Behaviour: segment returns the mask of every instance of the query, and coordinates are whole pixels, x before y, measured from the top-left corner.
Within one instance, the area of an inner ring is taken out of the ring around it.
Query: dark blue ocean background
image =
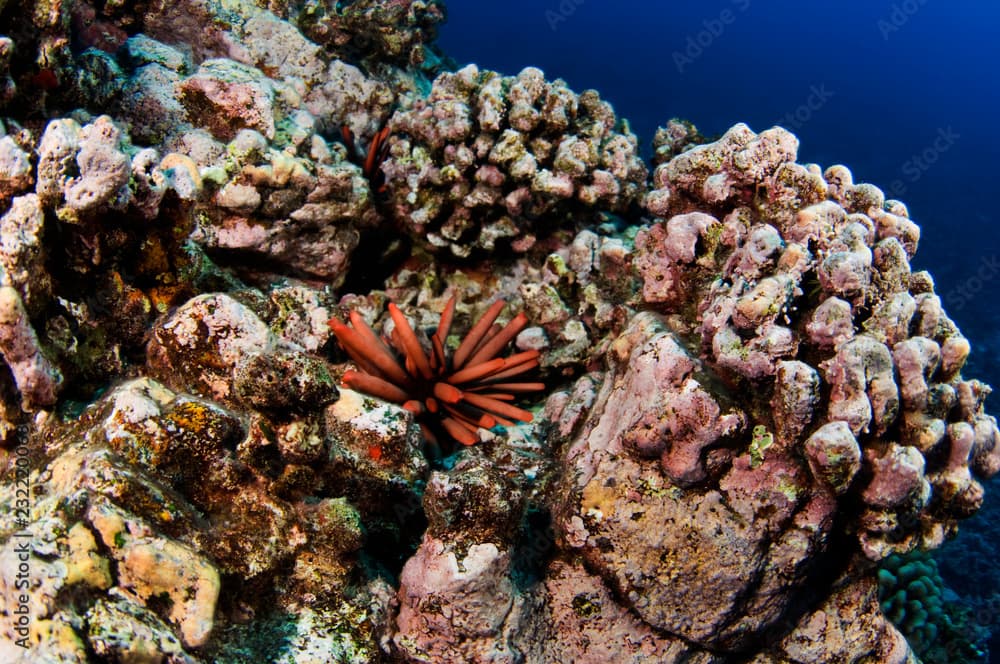
[[[647,152],[656,127],[673,116],[691,120],[707,135],[720,134],[736,122],[745,122],[757,132],[779,123],[800,137],[799,162],[848,165],[857,181],[871,182],[905,203],[923,232],[914,268],[931,271],[948,312],[972,343],[973,353],[964,374],[1000,386],[1000,213],[1000,86],[996,77],[1000,62],[1000,4],[994,0],[812,0],[691,0],[683,3],[642,0],[448,0],[449,18],[438,43],[459,63],[471,62],[511,75],[528,65],[540,67],[549,78],[562,77],[576,91],[595,87],[631,125]],[[963,596],[982,599],[1000,592],[1000,481],[988,484],[986,505],[979,515],[962,524],[962,534],[937,554],[948,584]],[[980,607],[979,617],[999,631],[1000,610]],[[999,393],[986,402],[994,414],[1000,413]],[[995,633],[990,650],[1000,662],[1000,641]]]

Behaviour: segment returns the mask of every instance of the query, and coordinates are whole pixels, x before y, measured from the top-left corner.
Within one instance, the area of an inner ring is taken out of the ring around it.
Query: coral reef
[[[406,232],[461,257],[476,249],[491,251],[500,239],[517,251],[527,251],[541,235],[561,226],[569,229],[572,217],[593,216],[600,212],[620,213],[626,211],[644,192],[647,170],[638,155],[637,141],[626,125],[621,127],[611,107],[593,90],[576,95],[562,81],[548,82],[540,70],[529,68],[510,78],[470,65],[454,73],[441,74],[435,81],[429,95],[391,117],[390,130],[399,135],[382,167],[387,176],[387,195],[394,219]]]
[[[432,41],[445,9],[435,1],[117,3],[0,1],[0,135],[0,466],[0,559],[2,592],[0,661],[315,662],[639,662],[791,664],[933,661],[942,636],[977,647],[984,635],[962,631],[928,559],[898,557],[941,546],[983,503],[983,480],[1000,471],[1000,432],[984,408],[990,387],[962,375],[971,346],[944,311],[929,274],[909,268],[921,235],[904,204],[853,178],[847,167],[797,163],[798,139],[779,127],[756,133],[740,124],[710,143],[689,122],[671,121],[655,135],[652,179],[634,136],[595,91],[577,92],[531,68],[509,77],[471,65],[447,71]],[[433,434],[445,442],[427,455]]]
[[[430,70],[438,65],[440,58],[433,43],[438,25],[446,20],[445,4],[439,0],[356,0],[349,3],[311,3],[299,1],[281,4],[273,11],[279,11],[307,37],[345,61],[359,60],[367,67],[377,67],[386,63],[411,66]]]
[[[885,615],[902,630],[916,653],[925,664],[952,662],[983,662],[986,655],[983,642],[988,635],[985,629],[976,626],[972,619],[971,607],[962,605],[946,587],[939,573],[937,562],[926,552],[917,551],[907,554],[893,554],[884,561],[878,572],[880,604]]]
[[[752,386],[758,394],[772,396],[763,403],[747,403],[744,412],[777,432],[776,450],[790,452],[808,432],[804,448],[813,475],[840,495],[853,483],[865,507],[855,518],[862,551],[875,561],[895,551],[938,547],[957,521],[980,507],[983,488],[972,476],[991,477],[1000,458],[996,421],[983,412],[984,385],[959,376],[970,346],[944,312],[929,275],[909,271],[919,232],[901,202],[889,200],[873,185],[854,184],[847,168],[795,164],[796,138],[778,127],[757,135],[739,124],[715,142],[690,149],[657,167],[647,203],[650,212],[668,218],[636,235],[637,265],[643,282],[642,299],[666,312],[697,312],[697,323],[684,331],[697,335],[704,360],[726,381]],[[686,472],[704,472],[696,464]]]

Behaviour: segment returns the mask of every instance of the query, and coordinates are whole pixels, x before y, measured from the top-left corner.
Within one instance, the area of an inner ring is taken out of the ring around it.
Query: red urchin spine
[[[516,395],[543,390],[545,383],[510,381],[539,366],[538,350],[529,350],[506,357],[496,357],[527,324],[527,318],[522,311],[503,327],[494,323],[506,303],[501,300],[495,301],[468,332],[450,359],[445,349],[445,342],[454,317],[455,297],[449,299],[437,328],[431,339],[431,353],[427,354],[407,319],[393,302],[387,306],[395,327],[387,345],[356,312],[351,312],[349,325],[333,317],[329,323],[341,346],[359,369],[345,371],[342,381],[349,388],[401,405],[416,415],[426,437],[433,443],[436,439],[426,421],[430,415],[434,416],[448,435],[463,445],[471,445],[478,441],[477,429],[489,429],[499,423],[509,426],[516,422],[532,422],[532,413],[511,404]]]

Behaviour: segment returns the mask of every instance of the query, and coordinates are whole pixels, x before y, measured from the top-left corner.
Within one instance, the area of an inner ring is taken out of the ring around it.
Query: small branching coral
[[[391,302],[388,309],[394,325],[388,340],[379,337],[357,312],[351,310],[348,324],[334,318],[328,323],[342,347],[359,369],[344,372],[343,383],[349,388],[398,404],[415,415],[425,436],[432,445],[438,444],[434,429],[439,427],[462,445],[471,445],[478,441],[478,428],[488,429],[500,424],[511,426],[515,421],[530,422],[533,414],[512,404],[516,395],[544,389],[544,383],[520,381],[522,375],[538,366],[538,351],[531,350],[504,357],[497,356],[527,324],[525,313],[520,313],[504,326],[494,323],[505,305],[503,300],[494,303],[469,331],[452,355],[446,351],[446,342],[455,312],[455,300],[452,296],[445,307],[436,331],[430,338],[430,353],[426,352],[413,328],[397,306]]]

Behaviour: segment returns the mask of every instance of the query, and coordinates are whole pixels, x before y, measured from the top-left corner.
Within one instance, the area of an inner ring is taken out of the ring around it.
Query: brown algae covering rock
[[[672,119],[655,136],[651,175],[629,126],[596,91],[575,92],[531,66],[514,75],[446,63],[433,41],[446,12],[439,1],[60,3],[0,0],[0,20],[20,17],[0,43],[0,356],[0,569],[27,572],[0,577],[0,661],[8,662],[619,662],[799,664],[817,662],[916,664],[916,656],[879,607],[876,565],[888,555],[938,547],[983,503],[985,480],[1000,471],[1000,432],[985,406],[990,387],[962,375],[973,347],[947,316],[930,274],[910,270],[921,235],[906,206],[841,167],[797,163],[798,138],[778,126],[759,133],[740,123],[710,142],[691,123]],[[476,431],[449,448],[426,439],[414,412],[446,415]],[[356,321],[364,342],[345,350],[330,319]],[[467,407],[478,398],[508,404],[483,420]],[[480,357],[460,366],[419,367],[424,358]],[[437,377],[469,372],[457,386]]]
[[[834,498],[821,494],[809,497],[807,473],[790,458],[767,451],[763,467],[752,468],[748,456],[737,457],[727,473],[713,478],[719,489],[691,488],[723,469],[707,467],[702,460],[703,449],[723,444],[743,429],[745,414],[721,406],[711,392],[686,374],[693,371],[695,363],[680,350],[667,329],[650,313],[635,317],[612,353],[615,362],[598,389],[596,402],[567,451],[563,504],[556,520],[567,545],[581,551],[647,624],[710,648],[743,649],[746,640],[781,617],[782,609],[806,579],[810,558],[818,557],[832,526]],[[641,460],[646,455],[628,450],[636,428],[631,410],[645,403],[662,418],[662,429],[648,416],[638,418],[639,430],[649,439],[667,447],[657,464]],[[694,400],[664,392],[664,404],[640,401],[633,395],[678,382],[686,385]],[[653,383],[642,386],[629,384],[643,379]]]

